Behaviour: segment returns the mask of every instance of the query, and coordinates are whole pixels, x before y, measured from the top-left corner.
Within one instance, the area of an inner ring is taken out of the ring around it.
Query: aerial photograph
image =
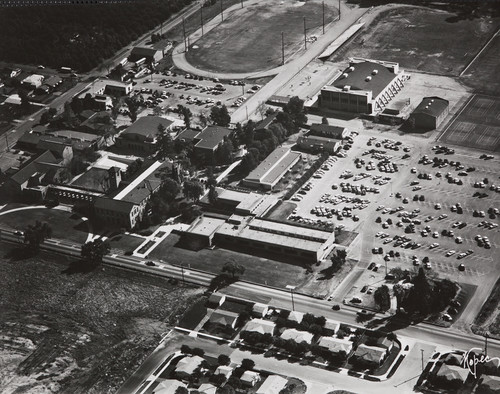
[[[500,75],[500,1],[489,0],[0,0],[0,297],[0,394],[500,394],[500,249]]]

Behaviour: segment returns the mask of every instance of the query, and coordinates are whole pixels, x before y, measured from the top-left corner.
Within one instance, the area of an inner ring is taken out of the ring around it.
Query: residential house
[[[179,387],[186,388],[187,390],[187,385],[182,382],[178,380],[172,379],[164,379],[160,384],[154,388],[153,393],[156,394],[176,394],[178,391]]]
[[[116,137],[115,140],[115,146],[122,149],[134,151],[134,153],[142,153],[151,154],[155,152],[158,148],[156,144],[157,140],[158,129],[161,124],[168,132],[173,122],[167,119],[155,116],[146,116],[140,118]]]
[[[436,375],[439,376],[445,377],[448,381],[457,380],[464,382],[466,381],[469,374],[469,370],[459,366],[443,364],[439,369]]]
[[[104,95],[96,95],[93,99],[94,101],[95,109],[99,111],[105,111],[110,109],[114,106],[113,105],[111,97]]]
[[[481,378],[479,387],[476,391],[478,394],[486,390],[490,390],[490,392],[496,393],[500,393],[500,377],[496,376],[484,375]]]
[[[258,317],[265,317],[269,310],[269,305],[268,305],[261,303],[255,303],[252,308],[252,315]]]
[[[391,340],[384,336],[377,339],[376,346],[386,349],[389,353],[390,352],[394,345],[394,341]]]
[[[233,312],[224,310],[215,310],[211,315],[209,319],[209,322],[219,324],[223,326],[228,326],[234,329],[239,316],[238,313]]]
[[[285,387],[287,383],[287,379],[277,375],[269,375],[256,392],[256,394],[279,394],[281,390]]]
[[[261,378],[259,373],[254,371],[253,371],[248,370],[244,372],[240,378],[240,380],[244,385],[248,386],[253,387],[259,382]]]
[[[325,324],[324,328],[333,331],[335,335],[336,334],[340,327],[340,323],[329,319],[327,319],[325,323]]]
[[[244,329],[241,331],[257,332],[261,334],[269,334],[273,335],[275,328],[276,327],[274,322],[268,320],[260,319],[251,319],[246,325]]]
[[[42,85],[43,82],[45,77],[43,75],[33,74],[29,76],[22,80],[21,84],[23,88],[25,88],[29,90],[34,90],[38,88]]]
[[[176,376],[182,379],[188,378],[201,364],[205,360],[201,357],[197,356],[186,356],[179,361],[176,366],[175,370]]]
[[[302,322],[304,315],[304,313],[296,311],[291,311],[288,316],[287,320],[301,324],[300,323]]]
[[[208,300],[209,304],[212,305],[220,306],[224,303],[226,299],[226,295],[225,295],[221,293],[215,292],[211,294]]]
[[[205,394],[216,394],[217,390],[217,387],[209,383],[204,383],[200,385],[200,387],[196,390],[200,393]]]
[[[222,366],[218,366],[214,373],[214,375],[216,375],[223,374],[227,381],[231,375],[234,369],[228,366],[220,365]]]
[[[294,329],[285,329],[281,335],[281,338],[287,340],[291,339],[298,343],[305,342],[310,345],[314,336],[312,333],[305,331],[301,331]]]
[[[367,362],[371,363],[375,365],[381,365],[388,353],[386,349],[376,346],[369,346],[361,343],[355,351],[353,356],[357,359],[361,359]]]
[[[36,149],[41,152],[47,151],[47,150],[53,153],[55,157],[61,160],[63,165],[66,165],[70,163],[73,157],[73,151],[72,147],[70,143],[64,139],[62,139],[48,135],[41,137],[38,143]]]
[[[343,351],[348,355],[351,351],[353,347],[353,342],[348,340],[331,337],[321,337],[320,341],[319,341],[318,345],[328,350],[333,353],[337,353]]]
[[[53,90],[62,83],[62,78],[56,75],[52,76],[51,76],[44,80],[44,85],[49,86],[50,89]]]

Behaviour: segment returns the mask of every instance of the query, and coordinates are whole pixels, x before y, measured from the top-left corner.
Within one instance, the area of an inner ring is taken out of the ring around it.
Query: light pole
[[[304,40],[305,50],[307,50],[307,44],[306,27],[306,19],[307,18],[303,17],[304,33]]]
[[[292,305],[292,311],[294,311],[294,300],[293,293],[296,287],[297,286],[287,285],[286,288],[290,290]]]
[[[485,336],[485,356],[487,356],[487,351],[488,341],[487,343],[488,337],[488,333],[485,333],[484,338]]]
[[[424,369],[424,351],[423,349],[419,349],[421,350],[421,356],[422,372]]]

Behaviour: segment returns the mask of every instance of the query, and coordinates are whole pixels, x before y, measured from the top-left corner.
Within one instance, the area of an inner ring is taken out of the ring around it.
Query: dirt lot
[[[0,276],[4,279],[0,294],[0,311],[2,318],[0,325],[0,392],[40,393],[45,392],[78,393],[113,393],[157,345],[160,338],[175,323],[186,307],[198,299],[201,290],[181,285],[172,286],[162,280],[145,275],[111,269],[69,273],[67,268],[74,267],[68,259],[59,255],[42,254],[35,258],[17,261],[4,256],[13,249],[13,245],[1,243]]]
[[[496,151],[500,151],[500,118],[498,114],[500,113],[500,99],[495,97],[480,95],[475,95],[468,101],[440,138],[442,142],[464,146],[479,149]]]
[[[467,20],[453,21],[454,14],[442,11],[425,8],[405,7],[390,10],[381,14],[366,28],[333,56],[333,61],[339,61],[354,56],[398,62],[404,68],[423,71],[437,74],[457,76],[487,41],[500,23],[500,19],[482,18]]]
[[[308,37],[321,34],[322,18],[322,1],[315,0],[304,2],[284,2],[277,0],[272,0],[262,4],[244,7],[208,33],[201,39],[195,42],[186,56],[187,60],[194,66],[216,72],[250,72],[270,69],[281,65],[282,60],[281,47],[281,32],[284,32],[285,59],[303,47],[303,17],[305,17]],[[325,2],[325,24],[335,18],[337,10]]]

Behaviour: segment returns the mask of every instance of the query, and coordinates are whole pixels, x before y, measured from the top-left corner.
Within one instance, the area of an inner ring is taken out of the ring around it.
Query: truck
[[[128,63],[128,59],[126,58],[125,58],[121,60],[119,64],[122,66],[124,66]]]
[[[140,59],[135,62],[135,65],[138,66],[139,66],[145,63],[146,59],[145,57],[144,57]]]
[[[61,73],[70,74],[72,71],[73,70],[69,67],[61,67],[60,70]]]

